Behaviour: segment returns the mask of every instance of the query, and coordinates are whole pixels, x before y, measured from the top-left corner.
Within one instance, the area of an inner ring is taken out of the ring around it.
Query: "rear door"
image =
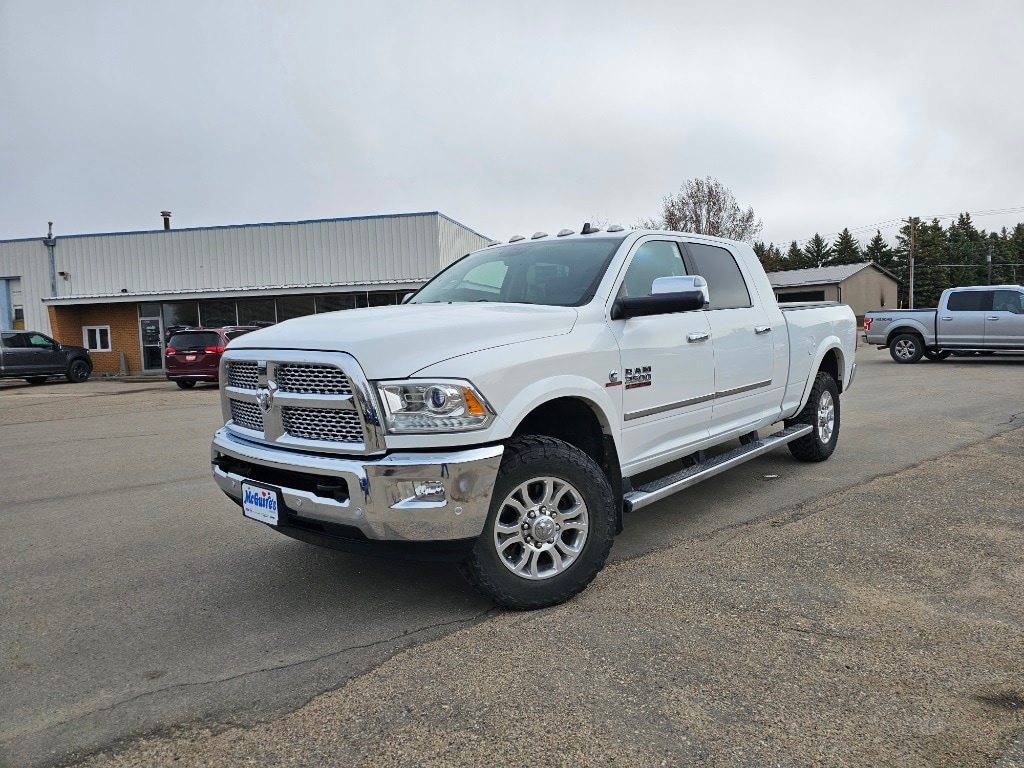
[[[31,352],[27,348],[27,334],[16,332],[5,332],[0,335],[0,342],[3,346],[3,358],[4,372],[9,375],[21,375],[26,373],[31,356]]]
[[[696,242],[685,242],[693,273],[703,276],[709,285],[710,305],[707,314],[711,332],[714,355],[714,388],[715,394],[710,427],[712,435],[755,424],[769,411],[777,411],[781,399],[774,391],[773,382],[775,363],[775,334],[788,332],[785,327],[773,328],[764,305],[753,300],[754,293],[733,253],[724,247]]]
[[[993,303],[991,311],[986,313],[985,330],[985,343],[986,347],[1024,348],[1024,292],[1013,289],[998,289],[993,292]]]
[[[986,315],[991,314],[993,290],[955,290],[948,293],[946,306],[938,309],[937,344],[945,348],[975,348],[983,346],[985,338]]]

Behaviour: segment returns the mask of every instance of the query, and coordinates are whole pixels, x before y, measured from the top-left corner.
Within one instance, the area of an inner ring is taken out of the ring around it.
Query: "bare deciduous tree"
[[[690,232],[728,238],[750,243],[759,234],[763,226],[761,220],[756,218],[752,206],[742,211],[731,191],[715,178],[709,176],[705,179],[696,178],[685,182],[677,194],[665,196],[662,202],[663,207],[660,219],[646,219],[638,222],[638,227]]]

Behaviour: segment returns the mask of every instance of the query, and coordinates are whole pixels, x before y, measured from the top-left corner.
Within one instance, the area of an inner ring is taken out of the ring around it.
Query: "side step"
[[[681,470],[628,492],[624,496],[624,512],[631,512],[652,504],[664,498],[808,434],[813,431],[813,425],[795,425],[756,441],[745,444],[701,463]]]

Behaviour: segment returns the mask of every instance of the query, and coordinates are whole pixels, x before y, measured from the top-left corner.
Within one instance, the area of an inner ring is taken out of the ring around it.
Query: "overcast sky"
[[[1009,215],[976,217],[976,225],[990,229],[1024,220],[1024,101],[1019,97],[1024,64],[1024,2],[1016,0],[961,2],[601,2],[457,2],[213,1],[189,2],[0,0],[0,239],[42,236],[50,219],[57,235],[159,229],[161,209],[172,210],[174,228],[438,210],[491,238],[576,227],[593,218],[630,225],[659,211],[661,198],[692,177],[716,176],[764,220],[763,239],[780,242],[913,216],[1020,207]]]

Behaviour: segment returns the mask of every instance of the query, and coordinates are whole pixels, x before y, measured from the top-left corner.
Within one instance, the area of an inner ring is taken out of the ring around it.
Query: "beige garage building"
[[[878,309],[897,308],[899,280],[891,273],[873,262],[832,266],[769,273],[768,276],[777,298],[781,302],[804,301],[840,301],[850,306],[860,322],[866,312]]]

